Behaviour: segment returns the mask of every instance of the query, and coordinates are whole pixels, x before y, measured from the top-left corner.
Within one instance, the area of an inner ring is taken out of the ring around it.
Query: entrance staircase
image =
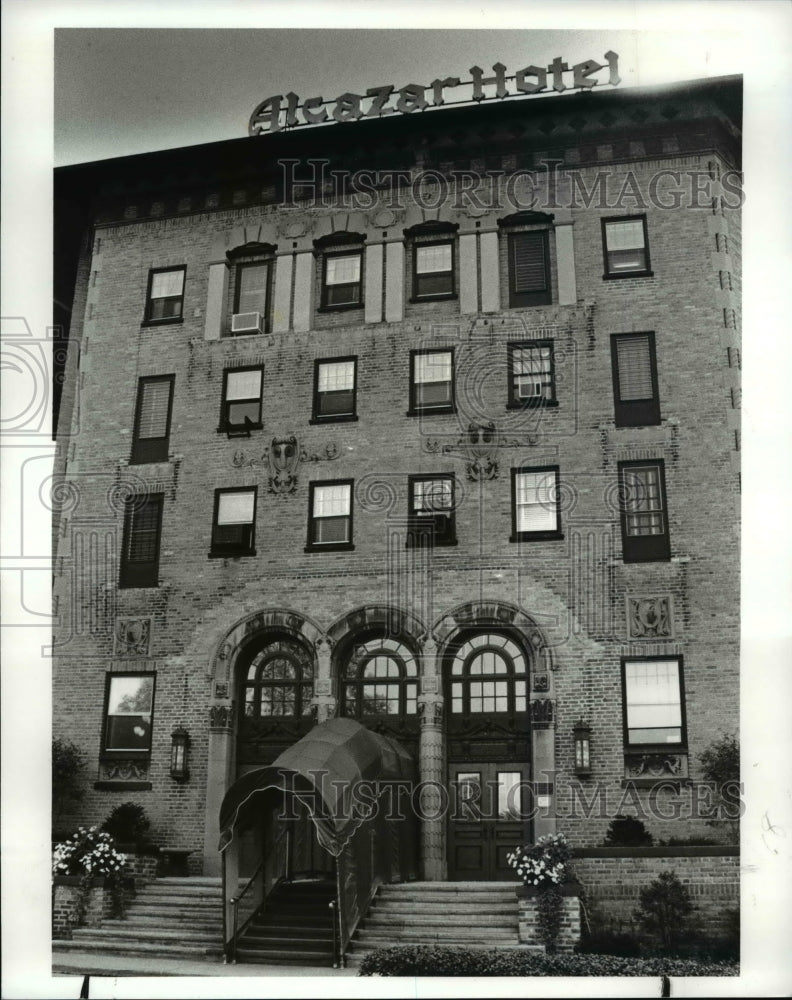
[[[53,940],[53,957],[68,952],[85,952],[157,958],[185,958],[197,960],[222,960],[222,879],[205,877],[169,878],[158,879],[140,888],[128,907],[125,919],[104,919],[101,928],[75,928],[71,940]]]
[[[381,886],[365,917],[353,937],[347,955],[347,965],[358,965],[364,955],[375,948],[422,944],[435,945],[460,945],[466,947],[518,948],[518,909],[514,884],[501,882],[411,882]]]
[[[275,887],[267,899],[265,908],[256,915],[240,936],[237,947],[237,962],[271,964],[272,963],[331,967],[333,960],[333,936],[332,913],[328,904],[336,897],[334,880],[318,879],[297,880],[285,882]]]

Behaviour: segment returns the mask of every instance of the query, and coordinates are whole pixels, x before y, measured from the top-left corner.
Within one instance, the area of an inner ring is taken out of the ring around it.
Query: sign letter
[[[597,85],[598,80],[589,80],[588,77],[604,67],[591,59],[584,62],[573,66],[574,80],[574,87],[590,89]]]
[[[484,99],[482,86],[495,83],[497,87],[495,96],[499,98],[505,98],[507,95],[505,76],[506,66],[500,63],[495,63],[492,68],[495,76],[488,78],[483,78],[483,72],[480,67],[474,66],[469,70],[473,79],[473,94],[472,99],[475,101],[480,101]]]
[[[400,96],[395,109],[404,113],[409,113],[415,110],[422,110],[427,107],[427,103],[425,99],[424,94],[426,88],[420,85],[409,84],[399,90]]]
[[[276,132],[280,130],[280,124],[279,120],[282,100],[282,95],[276,95],[264,100],[254,109],[249,122],[249,133],[252,137],[265,131]]]
[[[343,122],[360,119],[364,114],[361,109],[361,95],[346,92],[338,97],[332,116],[338,122]]]
[[[517,71],[515,81],[516,88],[519,92],[532,94],[546,89],[547,85],[547,73],[545,69],[532,65],[521,70]],[[537,77],[537,83],[526,83],[525,79],[528,74]]]

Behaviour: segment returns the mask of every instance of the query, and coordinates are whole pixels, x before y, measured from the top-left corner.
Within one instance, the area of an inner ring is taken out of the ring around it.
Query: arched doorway
[[[448,855],[449,878],[453,880],[503,880],[515,877],[505,858],[515,846],[531,839],[530,818],[533,801],[531,786],[531,741],[529,707],[529,653],[518,631],[484,626],[462,630],[448,646],[444,661],[449,798]]]

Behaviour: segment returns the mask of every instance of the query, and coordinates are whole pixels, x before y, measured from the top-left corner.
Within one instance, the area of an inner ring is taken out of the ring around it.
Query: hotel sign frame
[[[249,119],[249,136],[264,135],[306,126],[351,122],[369,118],[379,118],[396,113],[408,114],[444,106],[540,94],[549,91],[560,93],[567,90],[590,90],[603,82],[616,87],[621,81],[618,71],[618,54],[610,50],[603,55],[604,65],[590,59],[570,67],[560,56],[544,67],[530,65],[507,77],[505,64],[497,63],[492,66],[493,76],[485,77],[482,69],[476,65],[470,69],[471,79],[463,82],[457,77],[437,78],[427,86],[411,83],[397,90],[392,84],[368,88],[365,95],[347,92],[330,101],[318,96],[301,100],[295,92],[268,97],[257,105]],[[472,87],[472,96],[458,101],[446,101],[446,91],[461,87]],[[603,69],[609,70],[606,82],[594,77]],[[572,73],[571,86],[564,81],[564,73]],[[483,88],[495,86],[495,93],[486,94]]]

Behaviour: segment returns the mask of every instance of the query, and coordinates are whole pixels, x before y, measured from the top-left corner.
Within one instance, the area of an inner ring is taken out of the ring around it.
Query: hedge
[[[359,971],[360,976],[636,976],[669,976],[680,977],[703,976],[739,976],[738,963],[705,962],[665,957],[633,958],[596,954],[546,955],[518,950],[492,950],[418,945],[377,949],[364,956]]]

